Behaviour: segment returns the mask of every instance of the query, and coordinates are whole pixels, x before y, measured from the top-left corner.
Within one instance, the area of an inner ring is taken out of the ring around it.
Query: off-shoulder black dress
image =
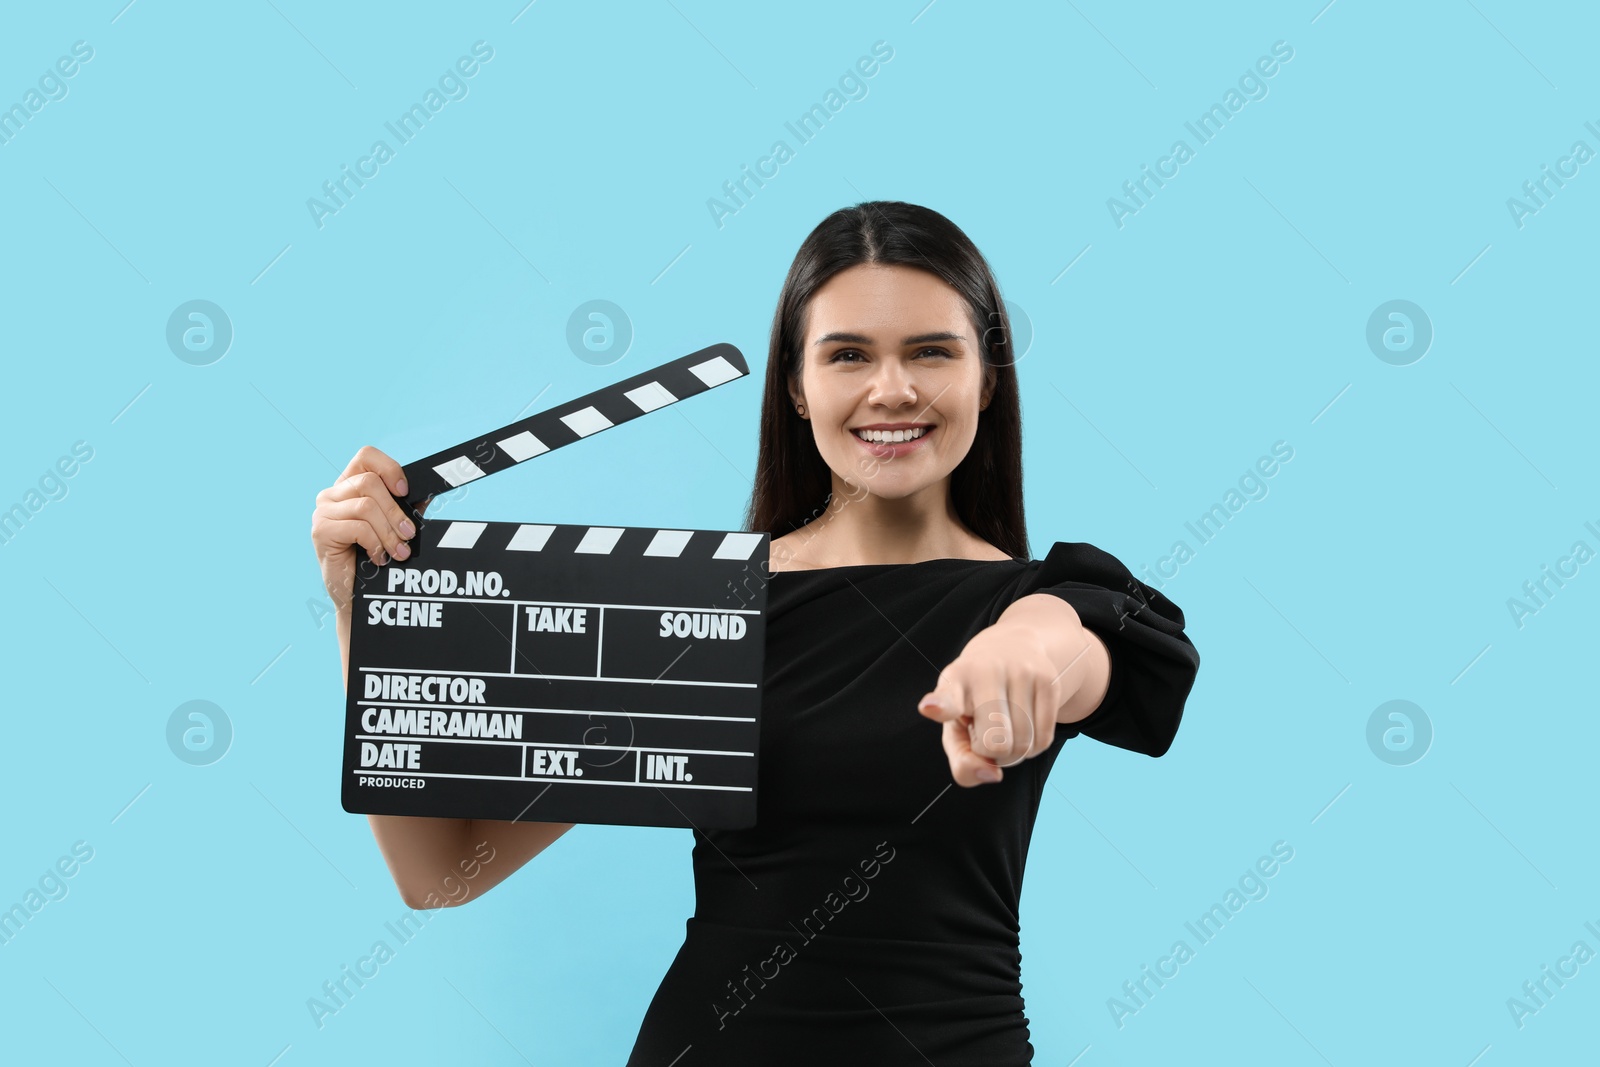
[[[1116,558],[1087,543],[1056,542],[1043,561],[947,559],[780,572],[770,577],[759,764],[758,820],[749,830],[694,832],[695,913],[687,922],[686,938],[648,1008],[627,1064],[637,1067],[696,1067],[727,1064],[1019,1065],[1030,1063],[1033,1051],[1021,993],[1018,907],[1030,837],[1047,776],[1063,744],[1078,734],[1155,757],[1169,750],[1200,662],[1176,604],[1136,580]],[[1112,660],[1110,687],[1099,709],[1076,725],[1061,724],[1048,751],[1006,769],[1003,782],[968,788],[953,785],[938,723],[917,713],[916,704],[972,637],[1021,597],[1038,591],[1062,597],[1105,642]]]

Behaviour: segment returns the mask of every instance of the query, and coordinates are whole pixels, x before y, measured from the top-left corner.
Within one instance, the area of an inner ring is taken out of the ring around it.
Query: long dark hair
[[[867,201],[831,213],[807,236],[795,257],[781,290],[771,331],[761,418],[757,472],[744,529],[780,537],[804,525],[828,506],[832,485],[830,472],[806,423],[794,409],[789,387],[801,374],[806,313],[814,293],[837,273],[859,264],[901,265],[932,272],[964,297],[978,341],[990,403],[981,411],[972,447],[952,472],[950,490],[955,513],[971,531],[1018,560],[1030,560],[1024,515],[1021,443],[1021,416],[1008,315],[990,266],[968,236],[940,212],[901,201]]]

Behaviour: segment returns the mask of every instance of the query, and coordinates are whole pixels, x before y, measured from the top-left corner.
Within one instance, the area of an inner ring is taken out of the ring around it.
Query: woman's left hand
[[[1053,743],[1058,714],[1076,690],[1081,672],[1062,670],[1053,661],[1037,628],[1001,621],[980,631],[939,675],[935,689],[919,701],[918,712],[943,724],[943,743],[955,782],[965,787],[1002,780],[1003,769],[1044,752]]]

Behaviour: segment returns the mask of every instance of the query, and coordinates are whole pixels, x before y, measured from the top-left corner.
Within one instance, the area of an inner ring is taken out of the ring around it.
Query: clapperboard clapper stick
[[[405,466],[408,494],[402,504],[417,525],[410,558],[377,566],[359,550],[354,592],[341,798],[351,813],[733,829],[754,825],[768,551],[768,533],[425,519],[418,511],[430,498],[750,373],[739,350],[720,343]]]

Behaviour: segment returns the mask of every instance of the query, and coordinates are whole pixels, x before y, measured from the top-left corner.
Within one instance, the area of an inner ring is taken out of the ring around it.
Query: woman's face
[[[956,290],[931,273],[909,267],[861,264],[842,271],[817,290],[808,306],[799,383],[791,383],[791,396],[811,424],[819,452],[837,479],[887,499],[901,499],[943,482],[967,454],[975,437],[980,407],[987,406],[979,344],[964,300]],[[862,439],[864,427],[915,427],[910,433],[888,434],[906,441],[877,443]]]

